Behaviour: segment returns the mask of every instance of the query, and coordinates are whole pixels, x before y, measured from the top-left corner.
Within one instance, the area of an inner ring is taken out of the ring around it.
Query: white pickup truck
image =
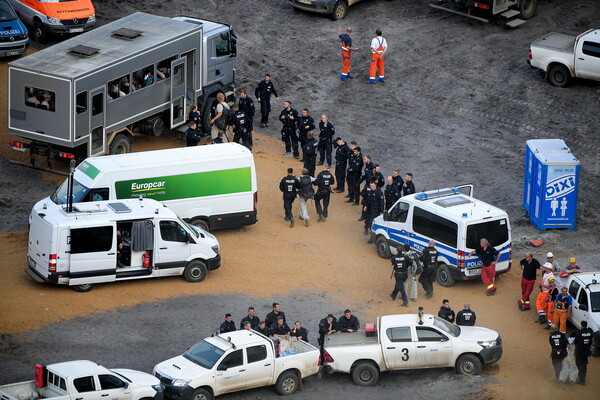
[[[328,336],[325,343],[325,360],[324,367],[327,373],[340,372],[351,374],[354,382],[360,386],[371,386],[377,383],[380,373],[385,371],[428,368],[455,367],[457,372],[466,375],[479,375],[483,366],[498,361],[502,355],[502,342],[498,333],[488,328],[453,325],[438,317],[420,312],[415,314],[392,315],[379,317],[375,328],[370,333],[366,326],[364,331],[352,333],[338,333]]]
[[[42,366],[38,363],[35,367],[35,380],[5,385],[0,385],[0,399],[7,400],[49,399],[56,400],[99,400],[105,398],[123,400],[163,400],[163,392],[158,379],[147,373],[126,369],[108,369],[91,361],[83,360],[78,360]]]
[[[283,339],[271,339],[255,331],[241,330],[222,334],[216,334],[201,341],[187,350],[184,354],[160,363],[154,367],[154,374],[161,382],[167,399],[180,400],[210,400],[222,394],[258,387],[274,385],[277,392],[283,395],[292,394],[299,389],[304,378],[318,373],[320,354],[317,348],[303,341]]]
[[[581,329],[581,321],[587,321],[588,325],[594,332],[592,350],[592,355],[596,356],[600,356],[600,273],[579,273],[573,274],[569,277],[566,285],[573,300],[572,309],[569,320],[577,329]]]
[[[550,33],[532,42],[530,46],[528,63],[531,67],[538,68],[546,72],[546,78],[553,86],[564,87],[574,78],[582,78],[596,80],[600,80],[600,29],[591,29],[575,37],[558,33]]]

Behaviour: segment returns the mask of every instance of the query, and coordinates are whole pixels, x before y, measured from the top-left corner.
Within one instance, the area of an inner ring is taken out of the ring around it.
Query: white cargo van
[[[81,203],[73,205],[73,210],[69,213],[67,207],[48,207],[32,215],[29,237],[27,273],[38,282],[72,286],[77,291],[83,292],[91,290],[96,283],[180,275],[190,282],[201,282],[209,271],[220,267],[219,245],[217,239],[209,233],[186,223],[171,210],[155,200],[141,199]]]
[[[257,220],[257,189],[256,172],[252,153],[245,147],[235,143],[226,143],[219,145],[189,147],[88,158],[76,168],[74,173],[73,196],[73,203],[146,197],[162,202],[186,221],[205,230],[236,227],[254,224]],[[44,205],[67,204],[68,178],[51,195],[35,204],[32,215],[37,213]]]
[[[434,240],[439,251],[437,277],[439,284],[443,286],[452,286],[456,280],[466,280],[478,278],[481,274],[481,259],[477,256],[469,256],[469,253],[477,247],[481,238],[486,238],[494,248],[502,254],[496,266],[496,273],[508,272],[511,267],[511,232],[508,215],[505,211],[472,197],[472,185],[456,188],[448,188],[410,195],[401,198],[383,215],[374,219],[371,229],[371,239],[375,242],[378,254],[383,258],[391,258],[392,248],[406,243],[420,253],[430,240]]]

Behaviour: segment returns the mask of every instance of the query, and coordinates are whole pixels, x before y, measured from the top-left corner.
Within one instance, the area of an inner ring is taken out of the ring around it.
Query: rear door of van
[[[53,253],[51,248],[56,239],[52,237],[54,228],[52,224],[46,220],[39,213],[32,213],[32,218],[30,227],[28,249],[28,257],[27,259],[29,268],[36,272],[41,277],[48,278],[49,274],[49,261]],[[56,262],[56,258],[53,258],[53,262]]]
[[[115,281],[116,277],[117,254],[116,247],[116,227],[114,222],[86,227],[70,228],[70,234],[67,240],[70,245],[70,285],[77,285],[93,283],[110,282]]]

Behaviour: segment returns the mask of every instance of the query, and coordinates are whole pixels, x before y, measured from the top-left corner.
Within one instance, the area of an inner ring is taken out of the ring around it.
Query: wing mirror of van
[[[221,364],[217,367],[217,371],[227,371],[227,365]]]
[[[388,221],[389,219],[389,214],[387,210],[385,211],[384,211],[383,215],[383,219],[384,221]]]
[[[449,340],[450,339],[446,336],[444,335],[442,336],[440,341],[443,342],[445,342]]]

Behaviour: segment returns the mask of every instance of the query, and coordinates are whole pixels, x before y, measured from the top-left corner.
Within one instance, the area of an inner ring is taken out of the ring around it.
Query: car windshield
[[[57,204],[67,204],[68,180],[69,179],[65,179],[62,184],[59,185],[54,192],[50,197],[53,202]],[[82,202],[82,200],[90,190],[89,188],[80,183],[76,180],[74,180],[73,185],[73,203],[77,203]]]
[[[10,5],[8,4],[7,0],[0,0],[0,22],[5,22],[12,21],[17,19],[17,17],[14,11]]]
[[[457,337],[459,336],[461,331],[460,327],[456,326],[441,318],[436,316],[434,316],[434,326],[448,334],[452,336]]]
[[[473,249],[477,248],[482,238],[486,238],[489,242],[491,246],[496,247],[505,244],[509,241],[509,226],[507,219],[502,219],[472,224],[467,227],[466,247],[469,249]]]
[[[217,363],[224,353],[225,351],[206,341],[201,341],[192,347],[182,355],[187,359],[197,364],[206,369],[212,369],[215,364]]]
[[[600,312],[600,292],[592,292],[590,293],[591,307],[591,312]]]

